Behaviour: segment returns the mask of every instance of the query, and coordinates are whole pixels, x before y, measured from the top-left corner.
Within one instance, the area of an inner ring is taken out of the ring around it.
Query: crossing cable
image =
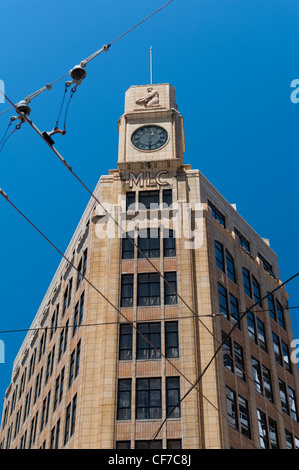
[[[169,1],[140,21],[128,30],[116,38],[111,42],[107,45],[105,45],[99,50],[90,55],[89,57],[80,62],[81,67],[85,67],[87,63],[88,63],[104,51],[109,51],[110,47],[143,23],[163,9],[175,0],[169,0]],[[52,86],[69,75],[69,71],[63,75],[50,83],[48,83],[44,86],[26,97],[25,100],[28,103],[37,96],[47,90],[51,90]],[[13,109],[13,105],[11,107],[0,113],[0,116]]]
[[[230,337],[235,329],[240,324],[242,320],[246,315],[249,312],[270,294],[270,295],[276,292],[299,275],[299,272],[298,272],[282,283],[270,292],[249,307],[245,311],[236,322],[231,329],[225,336],[220,345],[216,350],[212,357],[202,372],[192,386],[184,395],[179,401],[171,410],[161,424],[156,432],[153,436],[148,442],[150,442],[156,439],[167,420],[170,416],[176,407],[180,406],[182,402],[191,392],[199,383],[216,357],[228,338]]]
[[[60,325],[40,327],[34,327],[4,330],[0,330],[0,334],[17,333],[35,331],[51,330],[62,329],[70,329],[77,326],[82,327],[113,325],[113,324],[124,325],[126,324],[122,321],[111,321],[113,322],[88,323],[77,325]],[[179,320],[181,321],[186,319],[195,318],[191,314],[190,316],[178,317],[179,316],[173,317],[167,317],[166,321],[172,321]],[[198,316],[204,318],[209,318],[219,316],[223,317],[223,313],[217,313],[213,314],[203,314]],[[284,310],[299,309],[299,306],[291,306],[289,307],[283,307]],[[152,323],[157,322],[157,318],[152,320],[146,320],[147,323]],[[270,311],[270,309],[261,309],[257,312],[266,312]],[[136,320],[130,320],[130,323],[136,323],[141,322]],[[232,357],[229,353],[225,352],[227,356]],[[239,315],[245,312],[235,312]]]
[[[160,351],[152,344],[148,338],[142,334],[134,324],[134,323],[129,320],[101,291],[84,275],[80,271],[74,264],[71,260],[68,259],[64,253],[59,250],[54,243],[53,244],[42,231],[28,218],[27,218],[25,214],[15,206],[4,191],[0,188],[0,194],[34,229],[62,256],[72,268],[74,268],[80,275],[97,293],[101,295],[104,300],[112,307],[124,318],[127,323],[131,324],[138,334],[169,363],[187,382],[191,384],[193,388],[194,388],[191,381]],[[223,414],[224,419],[225,416],[201,391],[196,388],[196,389],[219,413]]]
[[[213,337],[218,341],[216,337],[213,332],[209,329],[205,323],[201,321],[197,314],[187,303],[161,272],[155,265],[139,247],[138,245],[128,234],[108,211],[95,195],[73,170],[72,168],[66,161],[52,144],[47,140],[43,134],[31,120],[28,116],[18,110],[16,106],[0,89],[0,93],[10,102],[15,109],[33,129],[46,143],[64,165],[77,180],[85,189],[90,195],[100,206],[104,211],[108,217],[112,220],[129,241],[136,247],[138,251],[148,262],[153,268],[157,272],[172,291],[190,311],[194,316]]]

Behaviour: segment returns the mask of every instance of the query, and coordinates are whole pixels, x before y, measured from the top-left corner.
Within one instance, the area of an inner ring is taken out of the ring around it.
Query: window
[[[167,442],[167,449],[181,449],[182,447],[182,443],[181,439],[168,439]]]
[[[296,403],[295,392],[289,385],[288,387],[288,395],[290,408],[291,414],[292,419],[293,419],[296,421],[298,421],[297,405]]]
[[[218,292],[219,310],[221,314],[223,314],[224,317],[228,319],[228,306],[227,295],[227,291],[222,285],[218,283]]]
[[[67,351],[66,350],[68,338],[68,330],[69,320],[67,320],[65,327],[65,332],[64,343],[64,347],[63,352]]]
[[[69,438],[70,421],[71,413],[71,403],[67,406],[66,410],[65,423],[64,441],[64,445],[66,444]]]
[[[262,385],[261,370],[259,361],[252,357],[252,367],[253,377],[255,389],[258,393],[263,394]]]
[[[292,433],[286,429],[285,428],[286,441],[286,445],[287,449],[292,449],[294,448],[293,437]]]
[[[74,375],[75,359],[75,350],[74,350],[71,355],[70,361],[69,372],[69,378],[68,387],[70,387],[72,383]]]
[[[176,255],[176,245],[175,232],[174,230],[170,230],[164,229],[163,232],[163,253],[164,257],[175,257]]]
[[[70,436],[72,436],[74,434],[75,430],[76,417],[77,403],[77,394],[76,394],[73,399],[72,404],[72,412],[71,416],[70,431]]]
[[[170,189],[166,189],[164,190],[163,191],[163,207],[170,207],[172,204],[172,190]]]
[[[239,409],[240,423],[241,433],[245,436],[250,439],[251,437],[250,425],[249,414],[248,401],[239,395],[238,396],[238,405]]]
[[[242,269],[243,277],[243,282],[244,290],[245,294],[247,294],[251,299],[252,297],[252,292],[250,278],[250,272],[245,268]]]
[[[122,274],[121,281],[121,307],[132,307],[133,305],[133,275],[131,274]]]
[[[142,336],[137,332],[137,359],[160,359],[161,357],[159,352],[161,347],[161,327],[160,323],[140,323],[137,327],[138,331],[144,336]],[[149,342],[146,341],[147,338]]]
[[[129,441],[116,441],[116,449],[124,450],[131,449],[131,442]]]
[[[137,378],[136,381],[136,419],[161,419],[162,415],[161,385],[161,378]]]
[[[274,302],[274,298],[272,294],[268,293],[267,300],[268,298],[268,305],[269,313],[271,318],[276,321],[277,320],[276,315],[275,305]]]
[[[126,235],[128,236],[123,236],[122,241],[122,259],[133,259],[134,257],[134,232],[128,232]]]
[[[281,343],[283,358],[285,368],[288,372],[292,373],[290,357],[288,345],[283,341],[281,339]]]
[[[236,282],[236,273],[234,260],[230,253],[227,250],[226,252],[226,264],[227,274],[230,279],[234,282]]]
[[[70,305],[72,294],[72,289],[73,279],[71,278],[69,283],[68,296],[68,302],[67,306],[69,307]]]
[[[176,295],[177,287],[177,273],[175,272],[167,272],[163,274],[165,279],[164,284],[164,301],[165,305],[172,305],[177,304],[177,293]]]
[[[172,321],[170,322],[166,322],[165,325],[165,352],[166,358],[175,358],[179,357],[179,347],[178,326],[178,322],[176,321]]]
[[[56,426],[55,443],[54,448],[57,449],[58,449],[59,441],[60,425],[60,418],[57,422]]]
[[[229,370],[229,371],[234,372],[233,356],[232,349],[232,341],[230,337],[228,336],[223,332],[222,331],[223,353],[224,367]]]
[[[79,372],[80,361],[81,349],[81,340],[80,340],[77,345],[76,353],[75,364],[75,373],[74,377],[76,378],[78,376]]]
[[[64,317],[66,310],[67,306],[68,292],[68,286],[67,286],[64,292],[63,300],[63,304],[62,317]]]
[[[76,289],[77,291],[80,285],[81,281],[82,264],[82,257],[78,265],[77,272],[77,276]]]
[[[82,294],[81,293],[80,301],[79,318],[78,322],[78,326],[80,326],[82,323],[84,311],[84,299],[85,295],[84,290]]]
[[[56,408],[58,401],[59,390],[60,380],[60,375],[56,378],[55,387],[54,396],[53,409],[53,413],[56,409]]]
[[[262,263],[264,268],[271,276],[275,278],[271,264],[259,253],[258,252],[258,256]]]
[[[128,210],[135,211],[136,203],[136,192],[127,192],[126,195],[126,208],[127,212]]]
[[[58,362],[60,361],[63,351],[64,335],[65,331],[63,327],[60,333],[59,345],[58,356]]]
[[[128,324],[121,324],[120,327],[119,349],[119,360],[131,360],[132,358],[132,325]]]
[[[257,415],[259,431],[260,443],[261,448],[266,449],[270,448],[269,447],[268,433],[267,426],[266,416],[265,413],[258,409],[257,410]]]
[[[73,321],[73,336],[74,336],[77,329],[78,324],[79,308],[79,302],[77,302],[75,307]]]
[[[256,319],[258,336],[258,342],[260,347],[263,351],[267,352],[267,349],[266,336],[264,323],[257,317]]]
[[[227,408],[228,416],[228,421],[231,426],[236,429],[238,429],[238,421],[237,410],[236,399],[236,395],[234,391],[228,387],[226,387]]]
[[[225,221],[225,217],[209,200],[208,202],[208,206],[210,207],[212,214],[213,218],[219,222],[225,229],[226,226]]]
[[[145,209],[158,209],[159,203],[159,191],[143,191],[139,192],[139,208],[140,210]]]
[[[282,365],[282,355],[280,343],[278,336],[274,333],[272,331],[273,342],[275,358],[277,363],[281,365]]]
[[[160,293],[160,279],[159,274],[153,273],[147,274],[138,274],[137,300],[137,306],[152,306],[161,304]]]
[[[65,367],[63,367],[63,368],[60,375],[60,386],[59,399],[59,403],[61,402],[63,394],[64,382],[65,371]]]
[[[180,418],[180,377],[166,377],[166,415],[169,418]]]
[[[252,312],[248,312],[247,314],[248,330],[249,338],[254,342],[257,344],[257,338],[256,327],[253,313]]]
[[[285,323],[283,309],[282,305],[276,300],[276,309],[278,320],[278,322],[281,328],[285,329]]]
[[[261,307],[262,307],[261,298],[260,284],[254,276],[252,276],[252,280],[253,296],[255,302]]]
[[[283,412],[289,415],[289,408],[287,399],[286,386],[284,382],[280,379],[278,378],[279,389],[280,393],[280,397],[282,409]]]
[[[237,342],[233,341],[234,346],[234,350],[235,368],[236,376],[240,378],[245,381],[246,380],[245,373],[244,357],[243,353],[243,349]]]
[[[242,246],[249,254],[250,252],[250,244],[248,240],[236,229],[234,229],[236,235],[237,235],[240,246]]]
[[[263,365],[262,364],[262,368],[263,384],[264,394],[269,401],[273,402],[273,394],[271,378],[271,374],[269,369]]]
[[[218,268],[224,272],[225,272],[224,257],[224,253],[223,246],[220,242],[216,241],[215,242],[215,249],[216,265]]]
[[[277,424],[275,420],[270,417],[268,419],[269,429],[269,433],[270,445],[271,449],[278,449],[279,447],[278,435]]]
[[[239,304],[238,299],[234,297],[230,292],[229,294],[229,303],[231,318],[233,322],[234,323],[238,322],[240,317],[239,310]],[[242,324],[238,323],[237,328],[241,329],[241,325]]]
[[[82,273],[84,277],[86,275],[87,265],[87,261],[88,249],[86,248],[83,254],[83,262]]]
[[[146,440],[136,440],[135,443],[135,449],[162,449],[162,440],[156,440],[152,441]]]
[[[131,418],[131,379],[119,379],[118,384],[118,395],[117,416],[117,420],[130,420]]]
[[[149,258],[156,258],[160,257],[160,230],[156,228],[152,229],[143,229],[139,231],[138,236],[138,248]],[[138,250],[138,258],[143,258],[143,256]]]

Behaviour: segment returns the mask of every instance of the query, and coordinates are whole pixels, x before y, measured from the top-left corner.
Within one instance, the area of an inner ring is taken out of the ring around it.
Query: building
[[[124,113],[118,122],[119,134],[119,152],[117,169],[100,178],[94,193],[100,204],[91,198],[65,254],[78,271],[63,259],[31,325],[35,331],[28,332],[13,366],[11,384],[6,391],[0,435],[1,448],[103,448],[107,449],[144,448],[218,449],[223,448],[299,448],[298,399],[299,386],[297,364],[291,362],[290,345],[293,338],[286,290],[282,287],[273,294],[268,294],[281,284],[277,259],[267,240],[262,239],[199,171],[184,163],[184,124],[176,103],[175,89],[169,83],[133,87],[126,92]],[[224,339],[224,345],[195,388],[182,399],[200,375]],[[225,336],[249,307],[248,312],[229,337]]]

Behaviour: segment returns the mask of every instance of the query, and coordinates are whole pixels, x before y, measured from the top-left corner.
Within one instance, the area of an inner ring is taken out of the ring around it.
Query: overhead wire
[[[114,44],[146,21],[153,16],[173,2],[175,0],[170,0],[160,7],[130,28],[112,41],[107,45],[104,46],[99,50],[95,52],[87,58],[81,61],[81,63],[84,67],[89,62],[99,55],[101,52],[106,51]],[[29,103],[33,99],[47,90],[51,90],[53,85],[54,85],[69,75],[69,71],[58,78],[32,93],[25,98]],[[0,116],[4,114],[13,109],[13,105],[7,109],[1,112]]]

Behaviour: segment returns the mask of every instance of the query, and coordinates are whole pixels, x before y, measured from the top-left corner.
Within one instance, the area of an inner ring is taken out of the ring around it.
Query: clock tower
[[[182,165],[183,161],[183,153],[185,148],[183,119],[177,108],[175,89],[169,84],[157,84],[151,85],[132,86],[128,89],[125,95],[125,112],[118,121],[119,135],[119,144],[118,165],[119,169],[123,171],[128,168],[131,164],[144,163],[147,168],[152,164],[156,163],[167,160],[170,165]]]

